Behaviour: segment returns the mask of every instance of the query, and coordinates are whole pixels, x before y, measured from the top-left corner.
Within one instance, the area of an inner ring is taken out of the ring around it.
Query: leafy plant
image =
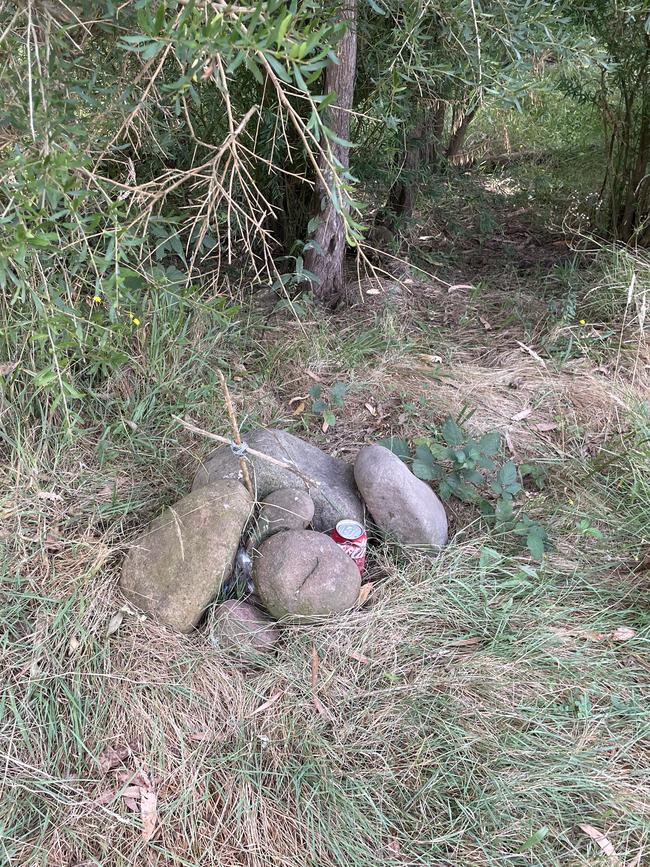
[[[333,408],[342,408],[347,390],[346,384],[341,382],[337,382],[324,391],[320,384],[316,384],[309,389],[309,394],[312,399],[312,405],[311,410],[314,414],[322,417],[324,425],[330,427],[335,425],[337,419]]]
[[[541,561],[548,542],[546,531],[538,522],[521,512],[515,513],[514,498],[523,490],[522,479],[524,475],[531,476],[539,488],[544,486],[544,473],[534,464],[525,464],[518,468],[513,460],[501,461],[502,447],[501,438],[497,431],[489,432],[477,439],[470,437],[457,421],[448,416],[441,429],[442,443],[429,437],[418,440],[413,457],[405,440],[394,436],[380,442],[404,460],[412,457],[412,471],[421,480],[438,482],[438,493],[445,502],[453,495],[465,503],[475,505],[500,530],[523,538],[532,557]]]
[[[576,525],[577,530],[581,533],[581,535],[600,540],[604,539],[603,533],[598,528],[593,526],[591,522],[588,518],[582,518]]]

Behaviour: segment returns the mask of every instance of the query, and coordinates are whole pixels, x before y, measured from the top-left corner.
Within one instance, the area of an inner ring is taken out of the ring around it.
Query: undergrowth
[[[460,244],[453,254],[466,286],[426,280],[415,270],[396,306],[370,295],[365,305],[330,318],[307,300],[298,318],[263,296],[150,294],[137,312],[140,324],[119,339],[124,362],[86,381],[83,401],[70,394],[67,406],[33,384],[36,353],[27,334],[11,331],[12,356],[2,374],[2,428],[0,657],[2,661],[0,859],[13,867],[92,865],[360,865],[593,865],[605,862],[602,847],[584,828],[602,832],[622,865],[643,864],[649,852],[647,734],[650,423],[647,406],[650,371],[646,331],[647,265],[641,256],[605,250],[560,272],[554,262],[538,286],[539,271],[498,271],[498,260],[478,272],[472,251]],[[259,425],[289,428],[349,460],[363,443],[396,436],[411,444],[459,416],[472,440],[497,431],[503,443],[503,460],[543,473],[543,487],[526,478],[517,496],[531,519],[548,529],[554,545],[537,561],[513,545],[510,531],[485,522],[475,507],[450,494],[451,544],[434,560],[395,546],[370,547],[370,596],[363,608],[316,626],[284,627],[278,653],[250,670],[214,650],[203,634],[176,636],[126,607],[116,587],[123,553],[146,521],[187,491],[194,469],[209,448],[176,425],[171,415],[189,415],[204,428],[227,432],[216,367],[227,370],[242,430]],[[150,843],[141,840],[141,820],[123,795],[144,771],[158,794],[157,829]],[[121,752],[124,761],[106,772],[100,762],[109,747]],[[572,311],[557,304],[568,280],[575,291]],[[512,316],[513,296],[525,301]]]

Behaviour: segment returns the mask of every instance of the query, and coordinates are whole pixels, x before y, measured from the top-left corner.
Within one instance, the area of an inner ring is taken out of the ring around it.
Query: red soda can
[[[332,539],[354,560],[358,567],[361,574],[363,574],[365,567],[365,561],[367,542],[367,534],[363,526],[354,520],[347,519],[338,522],[330,534]]]

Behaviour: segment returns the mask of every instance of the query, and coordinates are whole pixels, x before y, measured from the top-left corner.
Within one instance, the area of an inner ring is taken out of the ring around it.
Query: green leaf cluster
[[[439,438],[426,437],[417,442],[413,455],[407,442],[398,436],[379,441],[402,459],[412,459],[412,471],[419,479],[436,482],[439,495],[447,502],[452,496],[477,507],[481,512],[499,531],[523,538],[532,557],[540,561],[549,542],[545,529],[540,524],[521,511],[515,511],[515,498],[522,490],[522,477],[531,474],[539,484],[544,477],[539,469],[529,464],[519,468],[513,460],[503,461],[501,437],[496,431],[485,433],[478,439],[470,436],[456,420],[449,416],[442,426]]]
[[[343,408],[347,391],[347,385],[342,382],[337,382],[325,389],[318,383],[313,385],[309,390],[309,394],[312,399],[311,412],[315,415],[321,417],[324,423],[331,427],[336,424],[337,418],[334,410]]]

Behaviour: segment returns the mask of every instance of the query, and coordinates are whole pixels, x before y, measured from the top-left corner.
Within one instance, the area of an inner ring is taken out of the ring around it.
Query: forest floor
[[[434,276],[413,269],[393,298],[364,280],[365,302],[331,317],[300,299],[291,314],[284,303],[225,304],[220,318],[197,307],[191,321],[155,306],[142,328],[132,361],[95,396],[68,436],[54,419],[38,428],[16,418],[10,426],[14,447],[0,506],[7,573],[2,585],[0,648],[7,677],[2,694],[1,861],[13,867],[172,865],[336,867],[387,865],[643,865],[650,856],[650,783],[647,772],[649,630],[650,424],[650,349],[643,331],[648,274],[629,255],[580,251],[522,179],[464,176],[441,192],[409,233],[409,259]],[[149,519],[188,490],[194,469],[210,446],[177,427],[171,414],[189,415],[201,426],[224,434],[227,425],[215,370],[219,364],[234,370],[233,395],[241,424],[287,428],[348,459],[362,444],[392,434],[411,439],[438,431],[446,416],[462,414],[469,432],[500,431],[506,452],[543,470],[544,487],[525,492],[526,511],[546,527],[553,546],[539,564],[511,536],[491,530],[468,505],[450,502],[451,542],[435,561],[386,545],[370,554],[371,593],[364,607],[329,623],[284,628],[279,652],[252,670],[214,652],[203,635],[179,636],[125,609],[116,584],[125,547]],[[310,410],[309,387],[346,382],[345,404],[328,430]],[[142,840],[141,791],[152,792],[144,820],[156,825],[150,842]]]

